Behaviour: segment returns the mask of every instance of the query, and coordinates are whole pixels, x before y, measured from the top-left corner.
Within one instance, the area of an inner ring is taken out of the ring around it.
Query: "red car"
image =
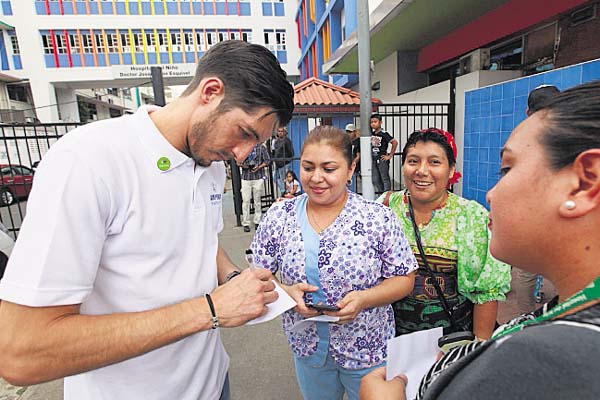
[[[12,165],[0,164],[0,175],[1,179],[0,194],[0,206],[6,206],[15,203],[18,199],[27,198],[31,190],[32,186],[34,172],[31,168],[20,165]]]

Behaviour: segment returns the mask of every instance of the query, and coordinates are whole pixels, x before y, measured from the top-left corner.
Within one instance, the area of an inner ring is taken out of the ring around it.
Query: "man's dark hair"
[[[550,167],[555,170],[559,170],[573,163],[579,154],[587,150],[600,148],[600,80],[577,86],[563,92],[548,101],[540,111],[542,119],[546,126],[540,137],[540,142],[544,149],[549,160]]]
[[[286,125],[291,119],[294,106],[293,99],[294,95],[293,86],[286,80],[287,76],[274,55],[263,46],[235,40],[231,40],[218,43],[209,49],[200,59],[194,77],[181,96],[188,96],[195,90],[203,79],[210,76],[218,77],[224,83],[224,98],[219,106],[219,112],[225,112],[237,107],[248,113],[253,112],[256,108],[266,106],[272,108],[277,115],[279,125]]]
[[[419,142],[433,142],[439,145],[444,151],[446,155],[449,162],[450,167],[454,166],[456,163],[452,148],[444,136],[440,134],[433,130],[428,129],[423,131],[414,131],[409,137],[403,149],[402,154],[402,164],[405,164],[406,157],[410,148],[415,146]]]
[[[536,88],[529,93],[528,100],[528,107],[527,114],[530,115],[539,110],[550,100],[560,93],[559,89],[557,87],[550,85],[545,85]]]
[[[382,116],[378,113],[373,113],[370,117],[370,119],[376,118],[377,119],[380,121],[382,121]]]

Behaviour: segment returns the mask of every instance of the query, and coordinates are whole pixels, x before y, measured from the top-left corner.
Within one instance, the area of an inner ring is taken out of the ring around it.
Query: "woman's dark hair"
[[[540,136],[540,142],[545,151],[552,169],[559,170],[573,163],[577,156],[587,150],[600,148],[600,80],[574,87],[561,93],[545,104],[539,113],[545,124],[545,128]]]
[[[280,127],[286,125],[291,119],[294,107],[293,99],[294,95],[293,86],[286,80],[287,76],[274,55],[263,46],[236,40],[229,40],[217,44],[210,48],[199,60],[194,77],[181,96],[187,96],[191,94],[205,77],[214,76],[220,78],[224,85],[224,97],[219,107],[219,112],[225,112],[237,107],[248,113],[253,112],[256,108],[266,106],[273,109],[272,113],[276,113]]]
[[[285,174],[286,178],[289,173],[292,176],[293,180],[298,180],[296,175],[294,171],[292,170],[287,170]]]
[[[453,152],[452,148],[444,136],[435,131],[436,130],[429,129],[422,131],[416,131],[411,134],[408,139],[403,149],[402,154],[402,164],[405,164],[406,157],[410,148],[415,146],[419,142],[433,142],[439,145],[443,149],[446,154],[450,167],[454,166],[456,162]]]
[[[325,125],[321,126],[318,126],[310,131],[305,140],[302,147],[301,156],[308,145],[315,144],[326,144],[340,150],[347,162],[349,168],[353,162],[351,141],[348,135],[342,130],[333,126]]]

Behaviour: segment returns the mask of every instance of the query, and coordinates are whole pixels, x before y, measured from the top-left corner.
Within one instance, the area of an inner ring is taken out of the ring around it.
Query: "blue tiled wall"
[[[465,97],[464,141],[463,188],[463,197],[476,200],[482,204],[488,206],[485,197],[486,193],[497,182],[500,165],[500,150],[512,131],[526,116],[527,98],[530,91],[542,84],[549,84],[557,86],[561,91],[579,84],[600,79],[600,60],[592,61],[546,72],[466,92]]]

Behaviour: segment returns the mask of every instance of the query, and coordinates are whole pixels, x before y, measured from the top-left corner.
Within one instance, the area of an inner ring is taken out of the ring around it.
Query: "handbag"
[[[451,307],[445,297],[437,279],[426,258],[421,239],[419,230],[416,223],[410,193],[407,192],[409,214],[414,233],[416,244],[427,273],[436,291],[436,293],[449,320],[451,325],[449,329],[444,329],[444,334],[455,332],[468,331],[473,331],[473,320],[472,316],[473,310],[473,304],[467,300],[470,304],[458,303]],[[383,204],[389,207],[389,199],[392,192],[387,192],[383,202]]]

